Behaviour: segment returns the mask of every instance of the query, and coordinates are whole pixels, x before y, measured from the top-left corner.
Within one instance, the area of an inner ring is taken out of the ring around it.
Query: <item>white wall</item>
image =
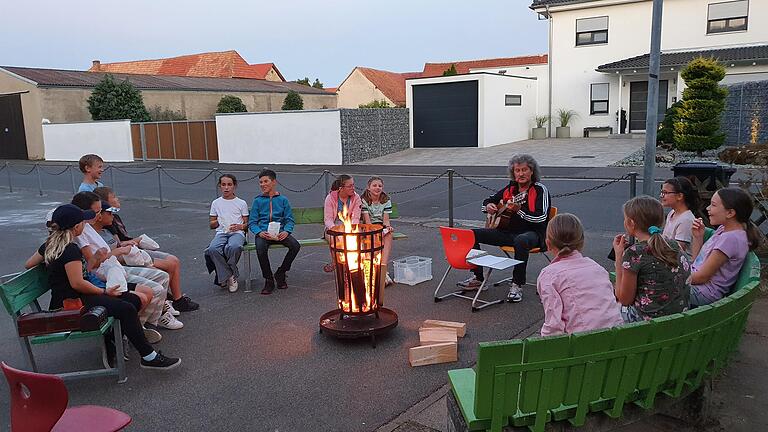
[[[134,161],[130,127],[130,120],[119,120],[117,121],[106,121],[48,124],[42,126],[45,159],[55,161],[77,161],[85,154],[93,153],[98,155],[106,162],[123,162]]]
[[[313,164],[327,164],[340,165],[342,161],[340,110],[323,110],[321,111],[286,111],[259,113],[227,114],[217,114],[216,119],[219,159],[219,163]]]
[[[537,80],[505,76],[489,75],[484,74],[480,80],[479,93],[480,102],[484,108],[481,120],[481,127],[484,131],[481,147],[488,147],[528,139],[530,135],[530,130],[534,123],[534,117],[537,111]],[[522,106],[505,106],[505,95],[521,95]]]
[[[550,7],[552,18],[552,45],[550,49],[552,69],[553,113],[559,108],[574,109],[579,113],[579,117],[573,121],[572,130],[590,126],[613,126],[616,132],[618,128],[615,114],[619,107],[619,74],[607,74],[594,71],[600,65],[648,53],[650,45],[650,32],[652,9],[652,0],[621,1],[607,0],[572,5]],[[768,0],[750,0],[748,31],[707,35],[707,6],[720,0],[669,0],[664,2],[664,10],[662,22],[662,51],[687,51],[768,42],[768,27],[762,24],[768,20]],[[576,19],[609,16],[608,43],[600,45],[575,46]],[[591,83],[609,83],[609,113],[605,115],[589,115],[590,87]],[[628,96],[621,98],[623,108],[628,110]]]
[[[527,77],[536,78],[537,88],[538,86],[536,112],[541,115],[547,114],[548,110],[548,64],[541,64],[518,66],[506,66],[490,68],[484,68],[470,69],[470,73],[483,72],[487,72],[500,75],[500,71],[505,71],[504,75]]]

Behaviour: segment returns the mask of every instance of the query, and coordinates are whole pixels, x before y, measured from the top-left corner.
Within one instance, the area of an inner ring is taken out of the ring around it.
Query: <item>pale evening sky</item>
[[[158,58],[211,51],[237,50],[249,63],[274,62],[288,81],[304,77],[318,78],[328,87],[337,86],[356,65],[401,72],[422,70],[423,63],[514,56],[546,53],[548,27],[528,8],[531,0],[481,0],[477,1],[435,0],[354,1],[350,0],[310,1],[293,0],[273,1],[160,1],[137,0],[126,2],[72,0],[65,2],[33,0],[19,1],[5,0],[0,7],[0,65],[86,70],[96,58],[104,63]]]

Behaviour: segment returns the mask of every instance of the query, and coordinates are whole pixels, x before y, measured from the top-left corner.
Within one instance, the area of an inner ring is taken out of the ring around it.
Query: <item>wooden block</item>
[[[456,329],[457,335],[459,337],[464,337],[466,330],[466,323],[458,322],[445,321],[435,320],[425,320],[423,326],[424,327],[439,327],[452,328]]]
[[[420,345],[430,345],[438,343],[451,342],[457,343],[457,335],[455,329],[435,327],[429,328],[423,327],[419,329]]]
[[[447,342],[445,343],[441,343],[414,347],[409,349],[409,363],[412,367],[458,361],[457,342]]]

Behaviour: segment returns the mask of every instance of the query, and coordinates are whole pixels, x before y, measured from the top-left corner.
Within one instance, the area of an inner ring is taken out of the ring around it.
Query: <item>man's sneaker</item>
[[[238,289],[238,282],[237,278],[233,275],[227,281],[227,286],[230,293],[235,293]]]
[[[162,353],[158,351],[154,359],[149,361],[142,359],[140,367],[148,369],[169,370],[175,368],[181,364],[181,359],[179,358],[166,357]]]
[[[522,301],[523,297],[522,287],[514,283],[513,282],[510,286],[509,292],[507,296],[507,301],[515,303]]]
[[[466,291],[479,289],[478,288],[482,285],[482,281],[478,280],[475,276],[473,276],[465,280],[457,283],[457,286],[461,288]]]
[[[180,312],[176,310],[173,306],[172,301],[166,300],[164,304],[163,311],[163,313],[168,312],[169,312],[174,316],[180,316]]]
[[[200,305],[194,302],[186,295],[182,295],[178,300],[174,300],[172,303],[173,308],[180,312],[187,312],[197,310]]]
[[[288,285],[286,279],[286,273],[279,271],[274,274],[275,283],[278,289],[287,289]]]
[[[275,287],[275,283],[273,279],[267,279],[266,278],[264,287],[261,292],[262,295],[269,295],[274,291]]]
[[[385,279],[385,286],[388,286],[394,284],[394,282],[388,273],[387,272]]]
[[[169,312],[165,312],[160,318],[158,322],[158,326],[168,329],[174,330],[183,328],[183,323],[177,319]]]
[[[157,330],[151,329],[144,327],[143,329],[145,337],[150,344],[154,344],[159,342],[162,338],[162,336]]]

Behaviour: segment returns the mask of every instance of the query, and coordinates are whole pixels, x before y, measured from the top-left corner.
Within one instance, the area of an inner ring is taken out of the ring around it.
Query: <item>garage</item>
[[[413,114],[414,138],[413,147],[420,148],[449,147],[478,147],[478,81],[470,81],[419,85],[413,87]]]
[[[442,77],[416,78],[406,80],[406,106],[409,110],[411,142],[412,148],[487,147],[528,139],[533,118],[536,113],[538,84],[536,78],[505,75],[484,72]]]

